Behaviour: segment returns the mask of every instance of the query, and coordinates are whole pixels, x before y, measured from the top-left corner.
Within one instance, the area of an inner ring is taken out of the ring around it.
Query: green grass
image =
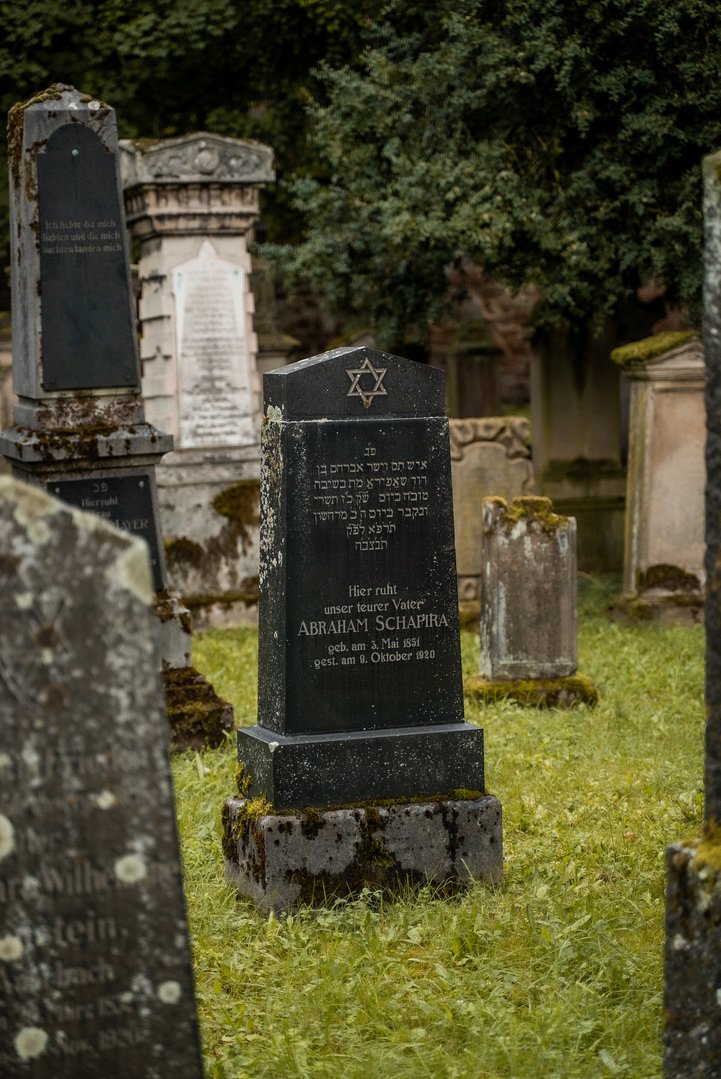
[[[579,669],[597,682],[602,698],[595,710],[533,711],[508,703],[467,706],[467,718],[486,728],[487,787],[501,798],[504,811],[505,874],[497,891],[479,885],[448,901],[425,889],[405,894],[393,904],[370,892],[323,910],[268,919],[223,882],[219,822],[221,802],[234,790],[234,739],[218,751],[176,757],[174,768],[201,1023],[208,1079],[323,1077],[330,1079],[471,1079],[629,1076],[638,1079],[661,1075],[661,1030],[664,850],[669,843],[699,831],[702,809],[703,701],[703,631],[699,628],[634,628],[611,624],[604,611],[611,592],[606,582],[586,580],[582,588]],[[195,663],[234,704],[241,724],[255,722],[257,642],[253,631],[216,631],[197,639]],[[465,672],[475,669],[477,642],[469,632],[463,638]]]

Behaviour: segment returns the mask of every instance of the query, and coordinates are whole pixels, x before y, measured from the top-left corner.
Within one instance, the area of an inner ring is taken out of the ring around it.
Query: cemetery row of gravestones
[[[101,521],[104,515],[149,540],[154,589],[164,584],[154,491],[154,465],[165,445],[143,416],[135,359],[111,109],[63,89],[15,114],[15,296],[21,299],[18,427],[4,436],[4,451],[35,489],[3,480],[0,591],[17,616],[0,640],[0,767],[8,777],[0,803],[0,986],[8,1004],[1,1019],[0,1063],[17,1076],[200,1075],[201,1071],[175,828],[153,642],[159,629],[149,613],[151,590],[144,547]],[[261,906],[276,908],[369,882],[499,880],[502,865],[500,804],[484,788],[483,732],[463,720],[447,424],[440,373],[373,350],[352,348],[314,358],[267,376],[264,412],[258,726],[237,736],[243,790],[226,804],[224,846],[228,876]],[[509,506],[492,499],[482,513],[493,573],[483,627],[485,681],[562,681],[575,676],[575,527],[542,499],[522,499]],[[718,981],[718,940],[709,950],[703,923],[692,911],[669,952],[670,1059],[681,1060],[690,1039],[700,1060],[719,1049],[709,1032],[701,1039],[673,998],[673,980],[688,952],[703,960],[693,1003],[702,1019]],[[558,636],[546,650],[521,638],[525,598],[511,589],[519,551],[530,546],[538,578],[557,576]],[[701,847],[672,854],[671,896],[686,889],[700,911]],[[707,807],[710,825],[716,817],[713,713]],[[49,498],[40,487],[96,513],[90,518]],[[110,334],[102,316],[103,304],[129,333]],[[342,509],[325,504],[334,480],[343,494]],[[689,916],[687,898],[669,911],[670,922]],[[87,236],[107,228],[107,245]]]

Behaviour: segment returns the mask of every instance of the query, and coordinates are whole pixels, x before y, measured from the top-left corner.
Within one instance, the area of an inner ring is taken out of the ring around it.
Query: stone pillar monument
[[[261,144],[199,133],[182,138],[122,143],[122,167],[128,224],[141,249],[139,264],[142,385],[148,418],[175,436],[175,448],[158,471],[158,487],[170,582],[194,612],[197,624],[236,624],[257,601],[259,438],[261,404],[249,246],[259,213],[259,187],[274,180],[271,149]]]
[[[705,233],[704,342],[706,365],[706,421],[708,430],[706,446],[706,555],[707,587],[705,607],[706,643],[706,703],[707,707],[704,828],[700,838],[671,846],[667,852],[668,877],[666,903],[664,1075],[669,1079],[715,1079],[721,1072],[721,1025],[719,1018],[721,999],[721,180],[721,152],[704,160],[705,193],[704,198]]]
[[[616,609],[636,620],[699,621],[702,617],[704,576],[704,503],[705,465],[704,354],[698,335],[686,332],[656,335],[612,351],[611,358],[625,370],[631,385],[623,595]]]

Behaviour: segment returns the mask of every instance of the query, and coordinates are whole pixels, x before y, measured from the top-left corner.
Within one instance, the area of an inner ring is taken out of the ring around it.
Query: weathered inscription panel
[[[139,380],[125,247],[124,222],[119,199],[115,158],[92,129],[79,123],[63,125],[50,136],[45,151],[37,156],[41,287],[43,387],[47,390],[135,386]]]
[[[287,453],[294,466],[288,481],[287,655],[290,685],[304,686],[303,693],[289,696],[286,731],[328,731],[456,722],[462,719],[462,705],[458,696],[458,632],[452,556],[453,534],[449,507],[437,498],[439,488],[448,489],[448,436],[445,419],[289,424]]]
[[[243,272],[238,266],[218,257],[210,241],[205,241],[197,257],[177,267],[174,276],[179,387],[179,446],[198,447],[252,443],[256,436],[253,430],[248,351],[245,327],[245,289]]]
[[[198,1079],[202,1076],[173,805],[166,752],[167,731],[154,661],[147,558],[142,547],[89,515],[81,516],[36,489],[0,479],[0,602],[6,614],[0,635],[0,1075],[21,1079],[169,1079]]]
[[[49,492],[67,503],[85,511],[94,513],[112,522],[115,526],[142,538],[148,546],[155,590],[164,588],[163,564],[159,543],[152,489],[153,479],[150,473],[145,472],[130,476],[100,475],[85,479],[54,481],[48,484]]]

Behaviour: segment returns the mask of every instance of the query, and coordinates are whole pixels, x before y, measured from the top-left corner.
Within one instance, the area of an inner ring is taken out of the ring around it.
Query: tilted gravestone
[[[716,1079],[721,1071],[721,563],[721,152],[704,160],[704,208],[705,228],[704,277],[704,346],[706,365],[706,576],[705,624],[706,630],[706,707],[707,711],[704,828],[698,840],[675,844],[668,849],[666,907],[664,1073],[667,1079]]]
[[[155,656],[151,585],[146,547],[94,516],[80,513],[36,489],[9,479],[0,479],[0,597],[4,614],[0,635],[0,1074],[15,1079],[170,1079],[202,1077],[172,791],[167,761],[167,736]]]
[[[261,531],[258,725],[237,735],[245,795],[265,798],[275,812],[392,799],[404,802],[431,797],[446,807],[456,791],[473,792],[462,811],[474,819],[451,838],[449,818],[441,845],[450,853],[442,869],[425,861],[420,839],[411,832],[399,838],[417,875],[463,876],[462,861],[472,866],[465,874],[496,877],[500,871],[500,804],[484,793],[483,731],[464,722],[461,676],[448,434],[441,372],[366,347],[329,352],[266,375],[261,488]],[[248,804],[236,799],[227,807],[226,848],[230,877],[259,901],[272,906],[282,891],[269,883],[274,868],[270,854],[280,846],[266,841],[261,884],[238,867],[245,856],[234,844],[248,818]],[[349,818],[353,835],[332,851],[333,871],[315,849],[314,862],[326,885],[351,875],[352,851],[363,844],[356,827],[363,814]],[[414,818],[418,812],[406,806],[387,815]],[[281,868],[287,879],[294,875],[293,865],[286,861]],[[327,834],[345,831],[335,817]],[[384,823],[386,841],[398,822]],[[343,871],[338,852],[350,852]],[[297,870],[310,871],[302,853]],[[386,843],[391,867],[398,868]]]
[[[155,590],[164,594],[158,611],[171,726],[176,743],[220,742],[232,724],[229,706],[216,698],[212,688],[192,669],[189,617],[166,592],[166,573],[158,517],[155,466],[174,441],[146,422],[142,400],[125,224],[118,165],[116,120],[113,108],[72,88],[59,84],[12,109],[9,118],[13,324],[13,387],[18,399],[13,409],[14,425],[0,434],[0,452],[9,460],[15,477],[43,487],[68,503],[102,516],[148,543]]]

